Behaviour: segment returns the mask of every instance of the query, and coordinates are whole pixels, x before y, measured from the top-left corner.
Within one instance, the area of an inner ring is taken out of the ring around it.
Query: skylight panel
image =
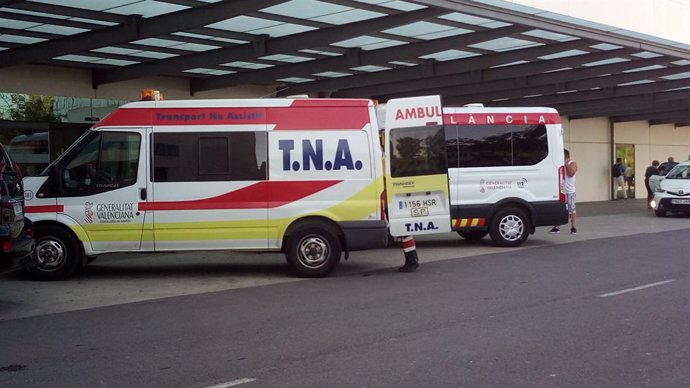
[[[616,58],[611,58],[604,60],[593,62],[585,63],[581,66],[590,67],[604,65],[618,63],[627,62],[631,61],[629,59],[614,57]]]
[[[128,4],[132,3],[132,0],[111,0],[105,1],[83,0],[60,0],[60,5],[65,6],[77,8],[101,11],[119,7]],[[34,0],[34,2],[45,3],[51,5],[53,5],[57,2],[54,0]]]
[[[646,51],[642,51],[644,52],[641,52],[633,54],[633,56],[641,58],[653,58],[660,57],[663,55]]]
[[[334,43],[333,44],[334,46],[351,48],[354,47],[359,47],[365,50],[369,50],[406,44],[406,42],[389,40],[389,39],[380,38],[368,36],[367,35],[358,37]]]
[[[156,59],[163,59],[178,56],[177,54],[159,52],[155,51],[140,51],[131,54],[129,55],[135,56]]]
[[[288,23],[284,23],[282,24],[265,28],[250,31],[254,34],[264,34],[268,35],[272,37],[278,37],[290,35],[308,31],[316,30],[318,28],[314,27],[301,25]]]
[[[661,69],[665,69],[666,67],[667,66],[657,65],[650,65],[652,66],[648,66],[632,69],[623,71],[625,72],[623,73],[633,73],[643,71],[654,70]]]
[[[458,22],[460,23],[481,26],[485,24],[495,22],[495,20],[459,13],[456,12],[445,15],[438,17],[441,19]]]
[[[153,38],[145,38],[147,39],[137,40],[130,43],[152,46],[157,47],[170,47],[180,45],[185,42],[176,41],[167,39]]]
[[[619,84],[616,86],[626,86],[639,85],[644,84],[653,83],[656,81],[648,80],[637,80],[639,81],[635,81],[626,83]]]
[[[277,80],[283,82],[296,83],[300,83],[314,81],[313,79],[307,78],[294,77],[291,77],[287,78],[279,79]]]
[[[141,15],[146,18],[183,10],[190,8],[188,7],[169,3],[150,0],[140,1],[119,7],[114,7],[109,9],[108,12],[125,15],[133,15],[131,14]]]
[[[346,73],[329,71],[328,72],[316,73],[312,75],[323,77],[332,78],[337,78],[351,75],[350,73]]]
[[[287,2],[263,9],[264,12],[290,17],[306,19],[310,19],[331,14],[347,11],[353,8],[335,4],[323,2],[315,0],[292,0]]]
[[[561,52],[538,57],[540,59],[546,60],[562,58],[579,55],[587,54],[587,52],[582,50],[569,50]]]
[[[391,69],[387,67],[385,67],[371,65],[367,65],[363,66],[355,67],[349,69],[356,71],[369,72],[375,72],[389,70]]]
[[[313,18],[310,18],[310,20],[336,25],[340,25],[386,16],[386,14],[360,9],[353,9],[351,10],[322,16]]]
[[[409,37],[422,37],[427,35],[443,33],[449,33],[452,35],[473,32],[468,30],[457,28],[453,28],[435,23],[420,21],[382,31],[391,34]]]
[[[571,36],[552,32],[548,31],[538,30],[533,30],[522,33],[522,35],[530,36],[537,38],[544,39],[561,42],[569,41],[578,39],[578,38]]]
[[[7,19],[3,18],[0,18],[0,24],[2,27],[20,30],[26,29],[38,26],[40,25],[40,23],[28,22],[24,21]]]
[[[407,2],[403,1],[388,1],[386,2],[378,3],[378,5],[385,7],[394,9],[402,11],[412,11],[420,9],[427,8],[427,7],[417,4]]]
[[[198,52],[210,50],[219,48],[219,46],[207,45],[203,44],[191,43],[183,43],[175,46],[171,46],[171,48],[183,50],[193,51]]]
[[[260,63],[256,63],[240,61],[236,61],[234,62],[224,63],[220,65],[222,66],[226,66],[239,68],[254,69],[260,69],[274,67],[273,65],[266,64]]]
[[[268,56],[260,57],[260,59],[267,60],[285,62],[292,63],[296,63],[310,61],[315,59],[313,58],[303,57],[291,55],[277,54]]]
[[[22,36],[7,34],[2,34],[0,37],[0,42],[4,42],[24,44],[31,44],[45,41],[48,39],[30,37]]]
[[[302,52],[307,53],[324,55],[329,56],[341,56],[342,54],[336,52],[324,51],[309,49],[303,49],[298,51]]]
[[[99,52],[112,54],[123,55],[131,55],[140,51],[142,50],[139,50],[109,46],[107,47],[103,47],[91,50],[91,51],[95,52]]]
[[[206,27],[222,29],[227,31],[244,32],[252,31],[258,29],[265,28],[282,24],[281,22],[265,19],[246,16],[238,16],[208,25]]]
[[[90,62],[90,63],[120,66],[125,66],[139,63],[141,62],[125,60],[117,59],[106,58]]]
[[[508,37],[504,37],[475,44],[468,46],[470,47],[485,50],[500,52],[531,47],[539,46],[544,44]]]
[[[604,51],[608,51],[623,48],[622,46],[615,45],[607,43],[602,43],[591,46],[590,47],[594,49]]]
[[[426,59],[434,59],[440,61],[444,61],[463,58],[475,56],[481,55],[480,54],[458,50],[452,49],[451,50],[447,50],[435,53],[429,54],[419,58]]]
[[[89,31],[86,29],[62,26],[46,24],[45,24],[34,27],[29,28],[26,30],[47,33],[62,35],[73,35],[79,33]]]
[[[79,55],[67,54],[69,55],[58,56],[60,57],[55,57],[52,59],[59,60],[63,60],[76,62],[89,63],[94,61],[101,60],[102,58],[87,56]]]
[[[668,75],[661,77],[661,78],[669,80],[680,79],[686,78],[690,78],[690,71],[685,71],[687,72],[681,73]]]

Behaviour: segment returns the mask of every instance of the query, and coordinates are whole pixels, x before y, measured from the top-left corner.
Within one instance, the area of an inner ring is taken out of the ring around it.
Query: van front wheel
[[[322,277],[328,275],[335,267],[339,263],[342,250],[339,238],[331,229],[325,226],[307,226],[299,228],[290,234],[287,246],[286,253],[287,262],[298,275],[305,277]]]
[[[73,235],[62,228],[48,225],[48,226],[38,226],[35,231],[36,242],[34,251],[23,267],[29,276],[37,280],[61,280],[67,278],[73,274],[81,262],[81,251],[79,247],[79,243]]]
[[[492,218],[489,229],[490,236],[495,244],[502,247],[515,247],[519,246],[527,239],[530,228],[528,217],[524,210],[516,207],[506,207],[496,212]]]

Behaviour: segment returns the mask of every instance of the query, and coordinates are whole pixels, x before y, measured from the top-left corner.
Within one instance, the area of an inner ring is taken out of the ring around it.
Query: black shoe
[[[576,228],[571,228],[570,233],[573,234],[577,234],[577,232]]]
[[[399,268],[398,269],[399,272],[415,272],[419,266],[420,265],[405,265]]]
[[[549,232],[549,233],[554,234],[560,233],[560,229],[557,227],[553,227]]]

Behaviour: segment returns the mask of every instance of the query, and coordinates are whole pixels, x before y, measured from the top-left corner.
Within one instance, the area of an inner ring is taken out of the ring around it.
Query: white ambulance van
[[[564,177],[564,154],[563,131],[558,112],[550,107],[491,108],[473,104],[465,107],[444,107],[443,112],[450,194],[452,226],[464,239],[477,240],[489,234],[495,245],[509,247],[519,246],[535,231],[535,227],[565,224],[568,220],[564,194],[560,191]]]
[[[66,278],[99,255],[112,252],[148,252],[219,249],[285,252],[289,264],[300,276],[315,277],[327,275],[339,262],[342,252],[386,246],[387,226],[384,214],[384,186],[382,156],[374,107],[370,100],[320,99],[244,99],[239,100],[152,101],[129,103],[116,110],[89,130],[39,176],[25,178],[26,212],[36,225],[36,254],[25,263],[25,269],[36,278],[49,280]]]

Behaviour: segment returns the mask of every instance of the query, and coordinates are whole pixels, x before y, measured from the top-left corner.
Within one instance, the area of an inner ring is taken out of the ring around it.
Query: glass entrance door
[[[633,144],[616,144],[615,158],[613,159],[621,158],[625,166],[624,181],[624,188],[627,192],[627,198],[636,198],[635,171],[635,150]],[[619,189],[614,191],[613,195],[614,199],[623,198],[624,196],[622,191]],[[640,186],[644,191],[644,184]],[[642,176],[640,182],[644,181]]]

